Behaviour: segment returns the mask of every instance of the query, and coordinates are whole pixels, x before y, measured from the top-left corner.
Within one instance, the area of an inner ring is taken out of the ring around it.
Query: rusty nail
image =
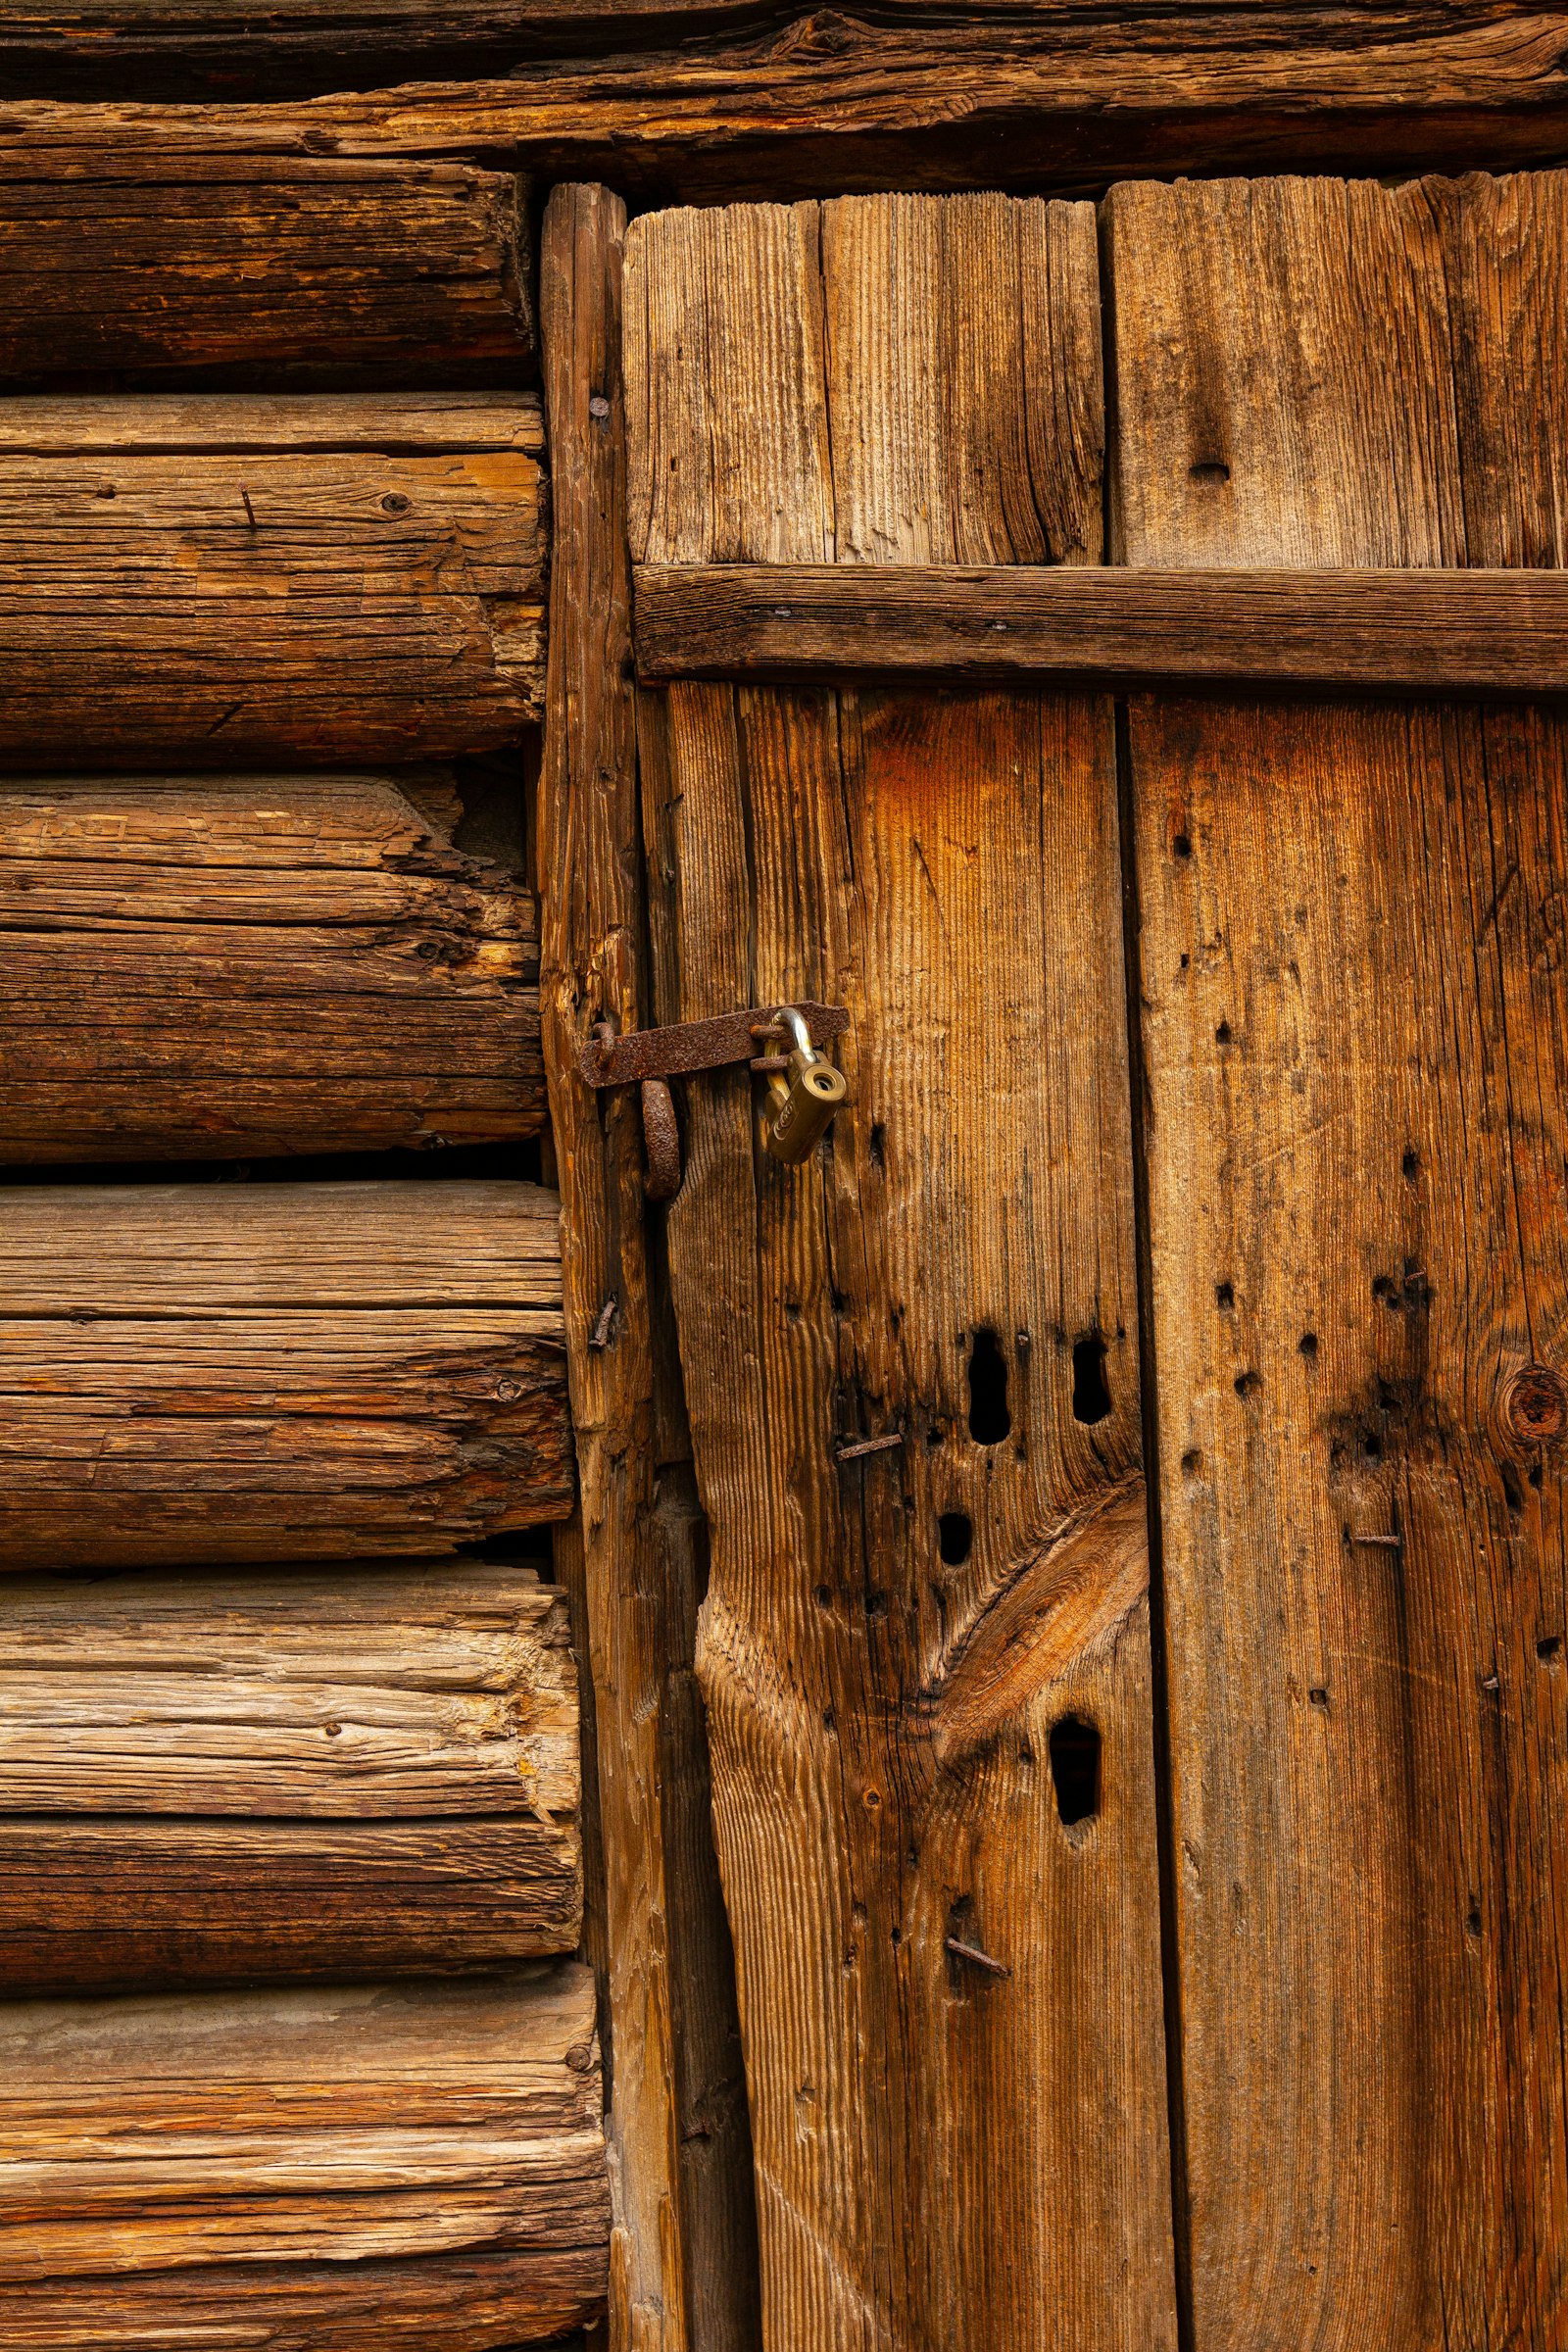
[[[1362,1534],[1351,1536],[1351,1541],[1355,1545],[1384,1547],[1402,1550],[1402,1538],[1396,1535]]]
[[[257,526],[257,520],[248,489],[242,482],[239,486],[241,496],[249,520],[250,527],[254,530]]]
[[[853,1442],[839,1446],[836,1450],[836,1458],[841,1463],[851,1461],[877,1452],[902,1446],[905,1442],[903,1434],[895,1432],[878,1437]]]
[[[596,1351],[605,1349],[609,1345],[616,1316],[617,1302],[612,1294],[604,1301],[587,1344],[589,1348]]]
[[[991,1974],[1004,1979],[1010,1979],[1012,1972],[1008,1965],[1000,1961],[973,1945],[950,1936],[946,1939],[946,1948],[948,1952],[978,1967]]]

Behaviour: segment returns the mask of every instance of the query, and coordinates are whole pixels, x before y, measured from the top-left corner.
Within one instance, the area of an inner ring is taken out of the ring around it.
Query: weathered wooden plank
[[[9,1993],[470,1965],[573,1950],[581,1921],[576,1691],[563,1601],[523,1567],[448,1565],[341,1572],[310,1567],[236,1584],[229,1578],[58,1580],[11,1585],[0,1629],[0,1983]]]
[[[48,1186],[9,1189],[0,1227],[0,1374],[9,1459],[0,1507],[0,1566],[41,1568],[436,1552],[470,1539],[566,1515],[572,1500],[562,1338],[557,1200],[526,1183],[446,1183]]]
[[[388,2296],[391,2342],[466,2347],[541,2340],[588,2318],[603,2304],[608,2221],[591,1977],[572,1967],[461,1984],[251,1992],[84,2003],[7,2003],[0,2019],[0,2328],[17,2347],[211,2344],[216,2327],[237,2345],[347,2352],[380,2334],[379,2293]]]
[[[807,676],[858,669],[923,670],[964,677],[1020,674],[1098,682],[1155,678],[1190,684],[1314,684],[1353,691],[1536,696],[1568,692],[1568,578],[1514,570],[1413,572],[1393,570],[1203,572],[1146,569],[888,567],[868,582],[839,566],[643,565],[636,575],[635,641],[639,670],[650,680],[678,676]]]
[[[320,761],[436,757],[499,747],[536,717],[543,681],[544,533],[539,464],[523,451],[402,455],[355,443],[335,453],[275,448],[276,406],[269,402],[263,435],[248,443],[245,399],[230,401],[222,455],[160,445],[157,400],[99,427],[139,444],[101,455],[9,451],[0,456],[0,700],[5,764],[149,765],[174,755],[211,767],[216,752],[240,764],[290,755]],[[300,420],[307,434],[324,421],[313,401]]]
[[[1150,1194],[1195,2347],[1554,2346],[1568,2322],[1561,2261],[1567,2131],[1559,2029],[1568,1941],[1568,1848],[1558,1794],[1565,1763],[1562,1415],[1568,1316],[1568,1018],[1560,948],[1568,746],[1559,714],[1434,705],[1412,710],[1137,700],[1131,709],[1150,1140]],[[1134,564],[1561,564],[1568,439],[1560,261],[1568,181],[1345,186],[1329,180],[1114,191],[1108,210],[1119,352],[1121,547]]]
[[[592,1668],[604,1854],[616,2254],[611,2294],[613,2342],[658,2352],[744,2352],[756,2342],[756,2246],[749,2138],[730,1950],[712,1850],[706,1740],[692,1673],[705,1535],[693,1502],[677,1370],[659,1353],[636,1093],[597,1098],[580,1077],[579,1053],[600,1019],[625,1030],[645,1021],[647,914],[638,853],[640,825],[632,695],[620,305],[625,207],[604,189],[564,186],[550,198],[541,266],[541,318],[551,427],[555,527],[549,718],[539,792],[539,871],[546,879],[541,1000],[557,1155],[561,1171],[567,1354],[582,1492],[580,1554],[572,1547]]]
[[[361,775],[0,780],[0,932],[6,967],[6,1021],[0,1032],[0,1158],[21,1163],[336,1151],[520,1138],[540,1132],[545,1083],[538,1040],[536,906],[515,878],[454,849],[452,827],[463,811],[448,776],[417,771],[402,777]]]
[[[407,384],[515,381],[532,360],[526,262],[516,177],[459,164],[390,165],[302,157],[266,167],[118,180],[111,175],[0,176],[0,381],[40,380],[68,374],[135,371],[143,381],[243,375],[243,382],[391,379]]]
[[[233,394],[188,391],[138,399],[56,394],[13,394],[0,403],[0,452],[36,455],[233,454],[273,448],[287,453],[364,451],[401,455],[522,453],[541,459],[545,448],[543,414],[537,394],[463,391],[400,392]],[[262,159],[253,167],[262,173],[270,168]]]
[[[1169,2346],[1173,2328],[1113,734],[1108,703],[1057,695],[686,686],[644,699],[645,785],[661,1018],[802,997],[848,1005],[851,1101],[817,1158],[788,1173],[758,1150],[751,1080],[741,1071],[686,1081],[686,1182],[668,1216],[670,1259],[711,1567],[699,1645],[757,2143],[766,2340],[776,2346],[961,2341]],[[641,217],[627,236],[633,554],[659,562],[1093,561],[1099,546],[1101,421],[1093,214],[1038,201],[896,199]],[[1056,1796],[1054,1766],[1075,1743],[1097,1758],[1081,1805]]]
[[[82,0],[71,10],[40,3],[9,14],[0,43],[0,86],[16,94],[6,120],[21,130],[18,164],[42,147],[90,176],[141,148],[140,170],[156,173],[167,130],[189,152],[239,147],[458,155],[510,149],[530,167],[691,198],[823,192],[888,184],[1089,186],[1119,171],[1271,170],[1352,158],[1360,169],[1554,160],[1568,126],[1567,19],[1558,5],[1522,13],[1507,0],[1402,0],[1304,7],[1289,0],[1199,9],[1018,0],[934,10],[922,0],[866,0],[850,15],[733,0],[691,0],[676,8],[498,0],[416,9],[411,0],[342,9],[281,0],[259,15],[215,1],[148,10],[137,0]],[[122,104],[132,91],[232,98],[244,88],[349,91],[314,104],[193,109],[190,118]],[[116,103],[97,109],[25,105],[42,94],[95,93]]]

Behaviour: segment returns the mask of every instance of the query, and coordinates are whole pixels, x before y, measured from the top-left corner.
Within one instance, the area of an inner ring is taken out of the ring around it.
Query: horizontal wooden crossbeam
[[[644,679],[701,676],[796,677],[862,670],[933,672],[961,677],[1035,676],[1109,683],[1166,681],[1200,686],[1312,687],[1377,692],[1538,697],[1568,692],[1568,570],[1347,570],[1186,571],[1075,567],[735,565],[641,567],[636,572],[636,655]]]

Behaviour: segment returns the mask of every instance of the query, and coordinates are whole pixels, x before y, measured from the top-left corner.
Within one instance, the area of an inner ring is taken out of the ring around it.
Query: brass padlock
[[[847,1082],[836,1066],[812,1047],[804,1016],[792,1007],[782,1007],[777,1018],[795,1039],[786,1073],[769,1075],[763,1140],[770,1154],[788,1166],[802,1163],[808,1158],[847,1097]]]

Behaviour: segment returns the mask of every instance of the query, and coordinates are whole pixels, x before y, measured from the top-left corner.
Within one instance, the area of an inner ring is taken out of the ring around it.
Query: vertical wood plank
[[[1153,1314],[1196,2352],[1406,2345],[1414,2352],[1547,2352],[1568,2326],[1565,2097],[1559,2028],[1568,1949],[1563,1419],[1568,1416],[1568,1009],[1563,954],[1565,734],[1558,715],[1508,709],[1260,706],[1139,698],[1129,714],[1142,932]],[[1557,563],[1566,467],[1561,292],[1546,285],[1563,238],[1566,180],[1430,182],[1394,190],[1322,181],[1114,190],[1108,204],[1118,346],[1120,556],[1130,563],[1322,564]]]
[[[681,685],[644,700],[639,721],[662,1019],[811,996],[848,1004],[851,1100],[822,1154],[789,1173],[761,1154],[745,1072],[688,1083],[686,1183],[668,1217],[671,1272],[712,1564],[698,1658],[710,1715],[718,1850],[734,1929],[757,2150],[766,2339],[773,2347],[1170,2347],[1172,2315],[1114,760],[1109,706],[1063,696]],[[881,198],[643,218],[627,235],[628,386],[639,560],[1086,559],[1099,548],[1099,379],[1058,387],[1097,334],[1057,328],[1095,270],[1088,208]],[[1099,1796],[1070,1827],[1058,1815],[1052,1741],[1074,1722],[1100,1738]],[[841,1447],[880,1437],[896,1444],[844,1460]]]
[[[700,1716],[689,1697],[703,1549],[687,1468],[669,1443],[682,1427],[680,1400],[657,1355],[636,1095],[594,1096],[577,1075],[577,1055],[596,1020],[633,1029],[646,1019],[643,894],[631,681],[619,294],[625,207],[605,189],[567,185],[553,192],[545,220],[541,302],[556,523],[549,709],[539,801],[543,1032],[561,1186],[569,1375],[581,1482],[579,1606],[587,1623],[596,1727],[600,1835],[605,1858],[612,2191],[612,2339],[624,2352],[743,2352],[755,2339],[755,2229],[730,1951],[708,1833],[708,1768]]]

